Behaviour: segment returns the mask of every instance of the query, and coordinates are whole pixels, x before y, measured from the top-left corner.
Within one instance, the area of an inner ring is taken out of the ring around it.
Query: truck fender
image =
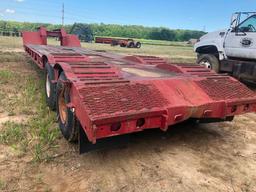
[[[195,52],[199,54],[215,54],[213,55],[217,56],[218,59],[221,60],[225,59],[225,56],[224,51],[219,45],[215,44],[206,44],[208,45],[203,45],[196,48],[195,47]]]
[[[219,60],[223,60],[225,57],[226,59],[224,45],[225,38],[227,34],[227,30],[222,30],[210,33],[209,33],[200,38],[199,42],[196,43],[193,50],[199,54],[213,54],[217,56]]]

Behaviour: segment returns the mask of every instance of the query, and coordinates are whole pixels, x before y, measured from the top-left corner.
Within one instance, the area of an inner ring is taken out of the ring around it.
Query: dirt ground
[[[23,78],[29,77],[33,79],[32,83],[37,85],[32,91],[36,95],[41,95],[40,85],[41,72],[37,71],[29,61],[25,58],[9,62],[0,62],[0,72],[5,75],[0,76],[0,134],[4,139],[0,140],[0,191],[40,191],[44,192],[51,191],[69,192],[73,191],[94,192],[164,192],[203,192],[207,191],[212,192],[220,191],[235,192],[256,192],[256,114],[249,114],[236,117],[234,121],[230,122],[198,125],[187,123],[172,127],[165,133],[158,130],[150,130],[131,135],[129,144],[124,148],[96,151],[82,155],[78,155],[77,145],[68,143],[60,136],[57,123],[46,124],[50,130],[57,130],[57,136],[54,141],[54,148],[47,148],[41,153],[48,153],[47,158],[35,158],[34,144],[41,138],[40,131],[33,134],[27,134],[24,138],[13,140],[21,142],[26,139],[26,151],[19,148],[21,144],[10,142],[18,135],[10,132],[9,137],[3,137],[9,127],[9,122],[14,122],[16,126],[22,125],[22,130],[32,130],[28,128],[33,121],[34,125],[33,130],[40,125],[34,123],[36,118],[41,118],[37,114],[36,110],[45,110],[45,105],[37,105],[42,101],[36,96],[33,100],[23,101],[23,88],[29,86],[30,81],[22,81]],[[13,73],[13,77],[6,75],[6,71]],[[35,105],[36,108],[34,112],[30,107]],[[10,99],[14,99],[13,103],[8,103]],[[51,118],[52,112],[46,112]],[[13,110],[7,111],[13,106]],[[47,142],[41,146],[50,144]],[[19,77],[18,81],[12,82]]]

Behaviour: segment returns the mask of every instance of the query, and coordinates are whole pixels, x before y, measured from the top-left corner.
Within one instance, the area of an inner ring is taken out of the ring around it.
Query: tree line
[[[95,36],[101,36],[122,37],[129,38],[148,39],[157,40],[178,41],[187,41],[190,39],[197,39],[206,33],[202,31],[190,30],[172,29],[161,27],[146,27],[138,25],[128,25],[106,24],[102,23],[98,24],[90,24],[76,23],[72,25],[64,25],[65,30],[70,33],[77,34],[81,40],[88,41],[92,40]],[[8,34],[8,32],[16,33],[27,30],[34,31],[40,26],[45,26],[49,30],[57,29],[62,27],[61,25],[42,23],[17,22],[14,21],[0,21],[0,32],[4,32]]]

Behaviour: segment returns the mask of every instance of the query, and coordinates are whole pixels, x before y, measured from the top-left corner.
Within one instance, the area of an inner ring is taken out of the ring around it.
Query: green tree
[[[129,38],[148,39],[157,40],[180,41],[187,41],[192,38],[196,39],[200,37],[206,33],[201,31],[185,30],[173,30],[166,28],[160,27],[146,27],[138,25],[126,25],[106,24],[102,23],[98,24],[93,23],[91,24],[86,24],[76,23],[73,25],[65,25],[64,28],[69,33],[79,34],[80,38],[86,41],[90,40],[93,36],[103,36],[120,37]],[[19,32],[28,30],[31,31],[36,31],[39,26],[45,26],[49,30],[57,29],[63,27],[60,25],[55,25],[47,23],[34,23],[24,22],[4,21],[0,21],[0,31],[3,32],[12,31],[10,32],[15,32],[19,31]]]
[[[80,40],[87,42],[91,42],[93,39],[93,35],[92,30],[90,26],[90,25],[79,23],[75,23],[70,30],[70,33],[75,34],[79,37]]]

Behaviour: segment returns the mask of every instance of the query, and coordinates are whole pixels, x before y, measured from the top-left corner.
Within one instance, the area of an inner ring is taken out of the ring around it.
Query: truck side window
[[[240,32],[256,32],[256,15],[255,15],[251,17],[246,20],[239,25],[237,31]]]

